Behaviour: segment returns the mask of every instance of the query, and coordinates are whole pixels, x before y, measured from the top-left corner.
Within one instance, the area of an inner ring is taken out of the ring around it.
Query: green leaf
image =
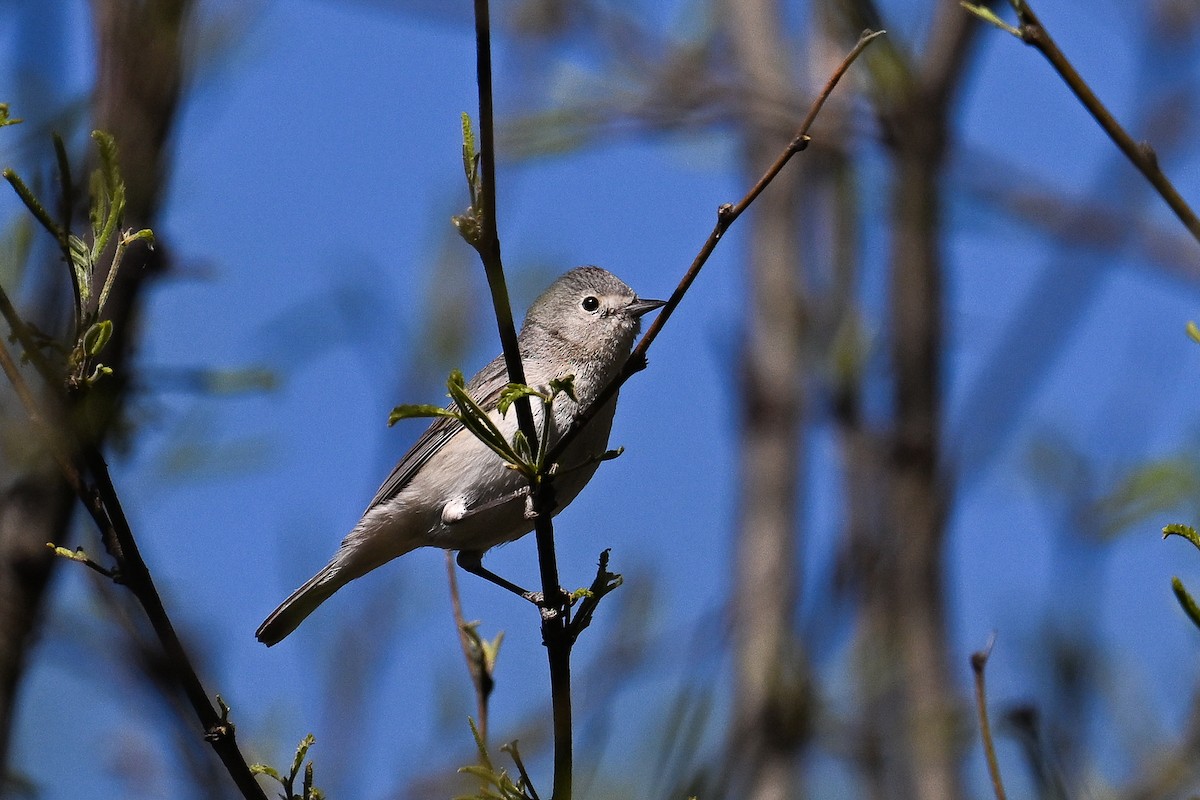
[[[1200,327],[1198,327],[1194,321],[1188,321],[1186,327],[1187,335],[1195,342],[1200,343]]]
[[[536,396],[548,402],[549,398],[537,390],[527,384],[510,383],[502,389],[498,401],[498,409],[502,415],[505,415],[513,403],[521,397],[528,396]]]
[[[480,758],[481,765],[494,773],[494,768],[487,751],[486,745],[483,740],[480,732],[473,718],[468,717],[468,721]]]
[[[960,2],[960,5],[967,11],[973,14],[984,21],[1019,38],[1023,38],[1021,31],[1017,28],[1005,22],[1001,19],[990,9],[984,6],[975,5],[968,2]]]
[[[450,396],[460,412],[459,419],[468,430],[504,460],[522,468],[526,467],[507,441],[502,433],[488,414],[466,391],[461,371],[455,369],[448,378],[447,386]]]
[[[574,388],[574,382],[575,376],[572,374],[567,374],[560,378],[549,381],[549,386],[551,390],[552,396],[562,393],[569,397],[572,401],[578,403]]]
[[[10,109],[8,103],[0,103],[0,127],[4,127],[9,125],[13,125],[22,123],[24,119],[10,117]]]
[[[1176,535],[1186,539],[1190,542],[1198,549],[1200,549],[1200,534],[1193,528],[1185,524],[1175,523],[1171,523],[1163,528],[1163,538],[1165,539],[1171,535]]]
[[[281,777],[278,771],[266,764],[258,763],[249,765],[250,772],[255,775],[266,775],[282,783]]]
[[[494,639],[490,641],[481,639],[483,664],[488,674],[493,673],[504,638],[504,631],[499,631]]]
[[[308,733],[301,741],[297,747],[291,770],[291,775],[293,779],[299,774],[301,767],[309,749],[315,742],[315,738],[312,733]]]
[[[146,241],[152,250],[155,243],[155,236],[152,230],[147,228],[139,230],[135,232],[127,232],[122,238],[122,242],[127,245],[131,244],[138,241]]]
[[[1200,629],[1200,608],[1192,597],[1186,590],[1178,577],[1172,578],[1172,587],[1177,600],[1184,611],[1195,626]]]
[[[89,385],[94,384],[101,379],[113,373],[112,368],[103,364],[97,364],[90,375],[86,380]]]
[[[4,168],[2,175],[10,183],[19,198],[42,226],[58,241],[62,242],[63,232],[57,223],[52,218],[45,208],[19,176],[10,168]]]
[[[475,175],[476,155],[476,143],[469,114],[462,111],[461,118],[463,142],[462,148],[464,171],[474,199],[474,190],[476,183]]]
[[[513,434],[512,445],[514,452],[524,461],[532,461],[532,452],[528,440],[523,431],[518,429]]]
[[[392,426],[397,422],[404,419],[415,418],[446,417],[459,418],[459,414],[443,407],[430,404],[402,404],[393,408],[388,417],[388,427]]]
[[[100,172],[104,187],[110,195],[114,193],[117,187],[122,183],[118,166],[118,151],[115,138],[110,133],[100,130],[93,130],[91,136],[97,147],[100,163]]]
[[[113,322],[107,319],[95,323],[88,328],[83,337],[83,347],[88,356],[96,356],[100,353],[111,338],[113,330]]]

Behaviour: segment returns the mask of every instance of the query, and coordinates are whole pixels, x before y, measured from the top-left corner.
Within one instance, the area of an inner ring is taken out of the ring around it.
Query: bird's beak
[[[637,319],[649,312],[665,305],[666,301],[650,299],[635,298],[627,307],[627,311]]]

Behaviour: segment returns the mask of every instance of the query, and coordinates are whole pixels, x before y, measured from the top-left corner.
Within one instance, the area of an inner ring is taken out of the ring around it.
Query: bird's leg
[[[483,567],[482,562],[482,552],[474,550],[460,550],[455,560],[459,567],[498,586],[507,590],[540,607],[543,602],[543,595],[539,592],[531,592]]]

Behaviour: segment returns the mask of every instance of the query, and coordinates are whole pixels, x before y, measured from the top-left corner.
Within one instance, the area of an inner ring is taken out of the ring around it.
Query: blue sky
[[[421,425],[385,426],[387,411],[397,402],[438,402],[442,391],[428,379],[405,384],[423,344],[429,265],[456,242],[447,222],[464,204],[458,115],[475,109],[473,38],[467,26],[369,3],[294,2],[223,8],[239,26],[207,56],[179,120],[174,172],[159,235],[172,248],[181,273],[152,290],[145,323],[145,368],[264,366],[282,378],[274,393],[223,397],[157,391],[141,400],[142,432],[132,453],[118,462],[118,483],[173,617],[221,654],[206,684],[233,705],[241,741],[280,764],[304,732],[317,734],[318,783],[323,758],[377,765],[338,787],[348,796],[380,797],[400,774],[469,760],[469,692],[449,614],[441,552],[416,552],[343,590],[285,643],[268,651],[252,639],[256,624],[297,584],[322,565]],[[995,439],[988,468],[963,481],[953,513],[949,555],[954,646],[965,657],[995,630],[1001,634],[989,677],[996,703],[1031,695],[1030,652],[1061,587],[1054,532],[1065,524],[1062,504],[1036,484],[1027,467],[1030,436],[1048,430],[1096,460],[1102,476],[1183,447],[1194,428],[1194,377],[1200,374],[1200,351],[1182,333],[1197,304],[1195,289],[1130,256],[1116,261],[1049,247],[1043,238],[960,199],[948,211],[956,231],[947,248],[948,426],[953,453]],[[729,373],[742,320],[741,233],[734,228],[651,353],[651,367],[624,389],[611,443],[627,448],[557,520],[560,564],[567,585],[587,584],[599,550],[611,546],[616,570],[657,585],[660,606],[649,621],[656,669],[617,702],[614,728],[649,725],[632,712],[686,674],[697,643],[714,626],[728,588],[735,458]],[[718,133],[649,143],[623,140],[560,158],[501,168],[500,223],[518,314],[549,277],[581,262],[609,267],[644,296],[666,297],[709,231],[716,207],[745,191],[731,166],[732,144]],[[154,747],[130,689],[104,670],[80,671],[76,644],[94,630],[83,571],[66,568],[58,578],[49,634],[27,683],[14,762],[56,800],[105,784],[122,740]],[[967,150],[988,154],[1070,195],[1086,197],[1137,184],[1037,54],[991,30],[969,81],[959,124]],[[1107,548],[1089,573],[1104,631],[1130,681],[1120,700],[1176,725],[1191,683],[1170,665],[1193,663],[1197,641],[1170,597],[1171,574],[1200,587],[1200,562],[1178,542],[1160,543],[1155,521]],[[18,0],[0,8],[9,25],[0,61],[0,97],[31,122],[79,100],[90,79],[87,32],[33,34],[28,25],[85,24],[81,3],[63,2],[48,21],[37,2]],[[1062,314],[1074,322],[1050,348],[1049,370],[995,438],[964,414],[1012,320],[1049,271],[1079,290]],[[468,617],[506,632],[492,722],[501,737],[544,701],[546,677],[534,616],[521,602],[467,577],[462,582]],[[1122,24],[1120,4],[1100,4],[1083,17],[1045,2],[1042,19],[1118,116],[1135,108],[1137,84],[1124,48],[1093,46]],[[821,604],[838,503],[832,441],[819,433],[811,457],[814,474],[806,606]],[[333,678],[369,641],[384,654],[362,717],[342,720],[321,701]],[[497,572],[535,584],[534,542],[525,539],[488,556]],[[425,368],[437,377],[456,365],[471,373],[498,351],[487,317],[468,322],[481,338],[461,362]],[[576,652],[580,664],[595,658],[610,620],[604,609]],[[1185,195],[1196,182],[1195,153],[1166,165]],[[214,457],[179,471],[180,446],[198,442]],[[7,132],[0,153],[21,168],[38,142],[22,138],[14,158]],[[1174,231],[1158,202],[1136,195],[1129,203]],[[370,634],[349,649],[338,631],[347,624]],[[441,707],[442,688],[461,682],[457,708]],[[636,736],[618,736],[610,758],[628,757]],[[887,198],[882,183],[863,187],[881,211]],[[38,56],[37,35],[68,58]],[[501,113],[520,91],[500,88]],[[498,45],[501,81],[510,54]]]

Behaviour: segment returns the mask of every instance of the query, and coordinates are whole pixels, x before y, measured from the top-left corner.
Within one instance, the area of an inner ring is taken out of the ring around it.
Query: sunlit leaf
[[[388,417],[388,425],[391,426],[400,420],[412,418],[447,417],[458,418],[458,413],[440,406],[429,404],[402,404],[393,408]]]
[[[1197,628],[1200,628],[1200,606],[1197,605],[1193,597],[1187,592],[1179,578],[1177,577],[1172,579],[1172,585],[1174,593],[1180,605],[1189,618]]]
[[[1198,549],[1200,549],[1200,534],[1193,528],[1185,524],[1177,523],[1171,523],[1163,527],[1163,537],[1164,539],[1172,535],[1176,535],[1186,539],[1190,542]]]

